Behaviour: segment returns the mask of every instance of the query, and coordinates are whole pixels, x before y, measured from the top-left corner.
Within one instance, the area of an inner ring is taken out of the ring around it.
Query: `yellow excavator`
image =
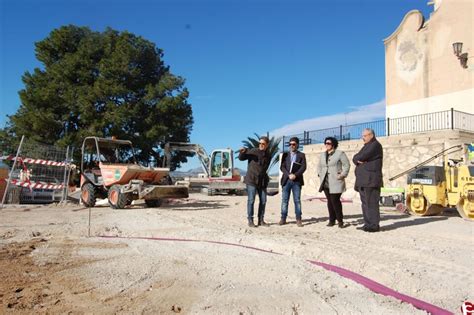
[[[407,185],[405,189],[406,203],[407,208],[412,214],[422,216],[435,215],[440,213],[446,208],[455,207],[461,216],[465,219],[474,221],[474,144],[463,144],[454,146],[444,150],[427,160],[389,179],[391,181],[408,173],[407,180]],[[462,160],[448,159],[448,155],[461,150],[464,152]],[[428,166],[426,164],[443,155],[443,166]]]

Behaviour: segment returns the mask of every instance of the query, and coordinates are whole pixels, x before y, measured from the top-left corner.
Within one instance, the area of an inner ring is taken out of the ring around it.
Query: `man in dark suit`
[[[380,229],[379,225],[380,219],[379,201],[381,188],[383,184],[382,168],[383,162],[383,150],[382,145],[378,142],[372,129],[367,128],[363,130],[362,137],[364,145],[360,151],[353,156],[353,161],[356,166],[355,171],[356,180],[355,183],[355,190],[359,192],[362,204],[362,210],[365,224],[361,229],[367,232],[378,232]]]
[[[306,163],[305,154],[299,151],[298,152],[299,140],[297,137],[292,137],[289,142],[290,152],[285,153],[283,154],[280,168],[283,174],[281,179],[282,193],[281,218],[279,225],[285,225],[288,212],[288,205],[291,192],[293,192],[293,197],[295,208],[296,223],[298,227],[302,227],[301,196],[301,188],[304,184],[303,174],[306,169]]]

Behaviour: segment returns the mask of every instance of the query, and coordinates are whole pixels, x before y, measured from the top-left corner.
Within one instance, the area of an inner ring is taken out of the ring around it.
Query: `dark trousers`
[[[247,214],[248,220],[253,220],[254,212],[254,205],[257,194],[259,196],[258,215],[258,220],[263,220],[264,218],[265,213],[266,197],[266,189],[258,188],[254,186],[250,185],[247,185],[247,192],[248,196],[247,207]]]
[[[343,222],[343,218],[342,205],[340,198],[342,194],[340,193],[334,194],[330,194],[329,189],[325,188],[324,187],[324,192],[327,199],[327,204],[329,215],[329,221],[334,223],[337,219],[338,222]]]
[[[301,185],[299,182],[295,182],[290,180],[288,180],[286,184],[282,187],[282,193],[281,216],[282,219],[286,219],[288,214],[288,206],[289,202],[290,194],[293,193],[293,198],[295,210],[295,215],[297,220],[301,220],[302,215],[301,204]]]
[[[360,187],[359,190],[360,197],[362,204],[362,209],[365,226],[369,228],[379,228],[380,216],[379,203],[380,195],[380,191],[381,191],[380,187]]]

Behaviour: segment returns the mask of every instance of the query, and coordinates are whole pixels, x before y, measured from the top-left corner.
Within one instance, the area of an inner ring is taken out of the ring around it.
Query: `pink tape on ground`
[[[340,275],[364,286],[373,292],[387,296],[391,296],[403,302],[409,303],[417,308],[435,315],[451,315],[454,313],[423,301],[398,292],[379,283],[349,270],[336,266],[312,260],[306,260],[310,263],[324,268],[329,271],[334,272]],[[277,255],[282,255],[282,254],[268,250],[266,250],[255,247],[232,243],[216,241],[201,240],[155,237],[132,237],[110,236],[97,236],[101,238],[106,238],[151,240],[168,241],[191,242],[198,242],[232,246],[244,248]]]

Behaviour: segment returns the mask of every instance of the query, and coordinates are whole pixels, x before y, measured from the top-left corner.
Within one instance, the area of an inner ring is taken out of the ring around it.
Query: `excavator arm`
[[[164,152],[165,158],[163,162],[163,167],[170,167],[171,159],[171,154],[173,151],[190,152],[197,154],[200,161],[203,169],[208,178],[210,176],[209,171],[209,166],[210,160],[205,149],[201,145],[182,142],[167,142],[164,147]]]

